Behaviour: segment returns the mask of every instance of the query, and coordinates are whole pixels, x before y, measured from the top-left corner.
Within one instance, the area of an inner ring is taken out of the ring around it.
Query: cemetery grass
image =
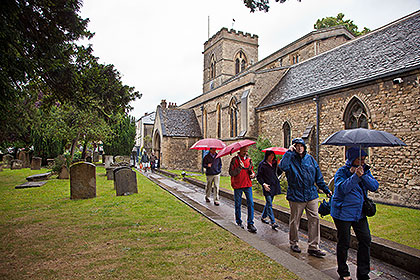
[[[138,194],[116,197],[113,182],[106,180],[104,167],[97,167],[96,181],[97,187],[97,197],[92,199],[78,200],[70,200],[70,185],[69,180],[50,179],[44,186],[38,188],[14,189],[15,186],[24,182],[27,176],[48,171],[46,170],[32,171],[28,169],[14,170],[6,169],[0,172],[0,279],[297,279],[296,276],[255,249],[205,218],[138,173]]]
[[[372,235],[396,242],[408,246],[415,248],[420,249],[420,210],[381,204],[377,204],[377,212],[375,216],[368,218],[371,232]],[[290,208],[285,194],[276,195],[272,204]],[[265,202],[261,187],[254,179],[254,188],[253,196]],[[232,190],[229,176],[221,176],[220,187],[228,190]],[[204,173],[199,176],[190,176],[206,183],[206,177]],[[329,215],[320,219],[323,219],[333,223],[333,218]],[[182,170],[167,170],[177,174],[181,174]],[[323,192],[320,196],[320,203],[323,199],[327,199]]]

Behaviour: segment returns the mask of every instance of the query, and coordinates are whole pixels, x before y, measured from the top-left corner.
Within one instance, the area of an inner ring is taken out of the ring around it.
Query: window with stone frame
[[[207,111],[205,108],[203,111],[203,137],[206,138],[207,138]]]
[[[284,145],[282,145],[286,148],[289,148],[291,144],[291,131],[289,123],[286,121],[283,125],[283,130],[284,142],[283,140]]]
[[[214,79],[216,76],[216,62],[214,54],[211,56],[210,63],[210,74],[209,76],[210,80]]]
[[[234,58],[235,64],[235,74],[237,74],[245,70],[247,66],[247,59],[245,54],[241,49],[235,56],[235,60]]]
[[[367,111],[364,105],[358,98],[354,97],[353,98],[350,102],[349,102],[345,111],[344,117],[345,127],[346,129],[361,128],[368,128],[368,118]]]
[[[232,99],[229,106],[230,124],[230,137],[237,137],[238,130],[237,117],[238,113],[236,98],[232,98]]]
[[[220,104],[217,104],[216,108],[217,120],[217,138],[221,139],[221,108]]]

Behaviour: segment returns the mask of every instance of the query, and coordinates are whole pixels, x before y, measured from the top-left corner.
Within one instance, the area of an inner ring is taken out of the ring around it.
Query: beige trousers
[[[298,233],[300,222],[304,209],[308,220],[308,249],[313,249],[317,251],[320,240],[320,226],[318,212],[318,198],[311,201],[305,202],[295,202],[289,201],[290,208],[289,231],[289,239],[290,245],[298,245],[299,238]]]
[[[207,183],[205,191],[206,191],[206,198],[209,199],[210,199],[212,187],[212,184],[214,184],[214,202],[219,202],[219,190],[220,178],[220,174],[216,175],[207,175]]]

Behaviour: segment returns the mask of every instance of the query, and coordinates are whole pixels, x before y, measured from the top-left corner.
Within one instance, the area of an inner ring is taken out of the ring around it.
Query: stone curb
[[[403,269],[416,275],[420,275],[420,250],[388,240],[376,236],[372,236],[371,251],[371,256],[381,260],[385,262]],[[321,237],[336,242],[336,229],[333,223],[320,219]],[[284,223],[288,223],[290,214],[289,209],[281,206],[273,205],[273,211],[276,218]],[[187,182],[199,187],[205,188],[205,183],[196,179],[188,177],[182,178]],[[254,208],[262,213],[265,203],[265,201],[254,199]],[[219,194],[233,201],[233,191],[230,190],[220,189]],[[350,247],[357,250],[357,237],[352,233]],[[307,232],[307,218],[303,216],[299,227]],[[163,170],[156,170],[164,175],[173,177],[177,177],[177,175]],[[242,199],[242,204],[246,205],[246,199]]]

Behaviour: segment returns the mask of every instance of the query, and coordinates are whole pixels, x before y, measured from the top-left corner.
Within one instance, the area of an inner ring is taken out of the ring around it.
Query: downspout
[[[320,118],[320,110],[319,99],[319,95],[317,95],[312,99],[315,101],[316,105],[316,144],[316,160],[319,165],[319,136]]]

